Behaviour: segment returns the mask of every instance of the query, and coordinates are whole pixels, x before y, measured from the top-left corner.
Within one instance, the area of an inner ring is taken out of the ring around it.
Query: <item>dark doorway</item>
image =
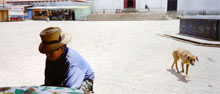
[[[75,20],[75,13],[73,9],[72,14],[72,20]]]
[[[168,6],[167,11],[176,11],[177,9],[177,0],[168,0]]]
[[[128,8],[133,8],[133,0],[128,0]]]
[[[124,8],[135,8],[136,2],[136,0],[124,0]]]

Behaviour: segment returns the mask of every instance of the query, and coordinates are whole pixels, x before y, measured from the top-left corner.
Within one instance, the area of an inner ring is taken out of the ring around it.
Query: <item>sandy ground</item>
[[[172,32],[177,33],[179,29],[179,20],[166,20],[162,21],[124,21],[120,22],[118,21],[104,22],[106,21],[99,22],[95,21],[91,22],[81,21],[82,22],[65,21],[53,21],[49,22],[43,21],[6,22],[0,23],[0,87],[11,86],[23,86],[40,85],[44,83],[45,55],[39,53],[38,48],[40,41],[39,33],[45,28],[52,26],[59,26],[66,33],[70,33],[73,37],[68,46],[75,49],[81,53],[91,65],[95,72],[95,82],[94,89],[96,94],[178,94],[220,94],[220,48],[196,46],[190,44],[184,43],[160,36],[158,34],[166,32]],[[177,74],[174,69],[170,69],[173,62],[172,55],[172,51],[180,47],[190,51],[199,57],[199,62],[194,65],[196,66],[190,66],[189,79],[184,79],[184,74]]]

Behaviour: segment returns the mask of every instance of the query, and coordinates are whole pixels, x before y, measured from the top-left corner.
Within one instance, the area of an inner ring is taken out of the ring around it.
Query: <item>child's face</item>
[[[52,52],[48,53],[46,53],[47,59],[53,61],[57,60],[62,54],[63,50],[62,52],[62,48],[60,48]]]

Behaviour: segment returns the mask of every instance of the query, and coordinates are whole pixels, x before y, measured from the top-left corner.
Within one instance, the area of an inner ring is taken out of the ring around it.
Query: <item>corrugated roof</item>
[[[10,1],[75,1],[73,0],[7,0],[7,2]]]
[[[30,9],[74,9],[79,8],[77,9],[89,8],[89,6],[48,6],[46,7],[37,7],[27,8]]]
[[[17,2],[22,1],[20,2],[25,1],[70,1],[83,2],[94,1],[92,0],[7,0],[7,2]]]

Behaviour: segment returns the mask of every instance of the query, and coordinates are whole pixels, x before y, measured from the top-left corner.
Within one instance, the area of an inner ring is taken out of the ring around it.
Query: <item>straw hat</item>
[[[43,53],[51,52],[63,46],[64,45],[65,45],[71,40],[71,36],[69,34],[63,33],[62,35],[62,30],[58,27],[51,27],[44,29],[40,34],[40,35],[42,42],[40,43],[39,50],[42,54]]]

